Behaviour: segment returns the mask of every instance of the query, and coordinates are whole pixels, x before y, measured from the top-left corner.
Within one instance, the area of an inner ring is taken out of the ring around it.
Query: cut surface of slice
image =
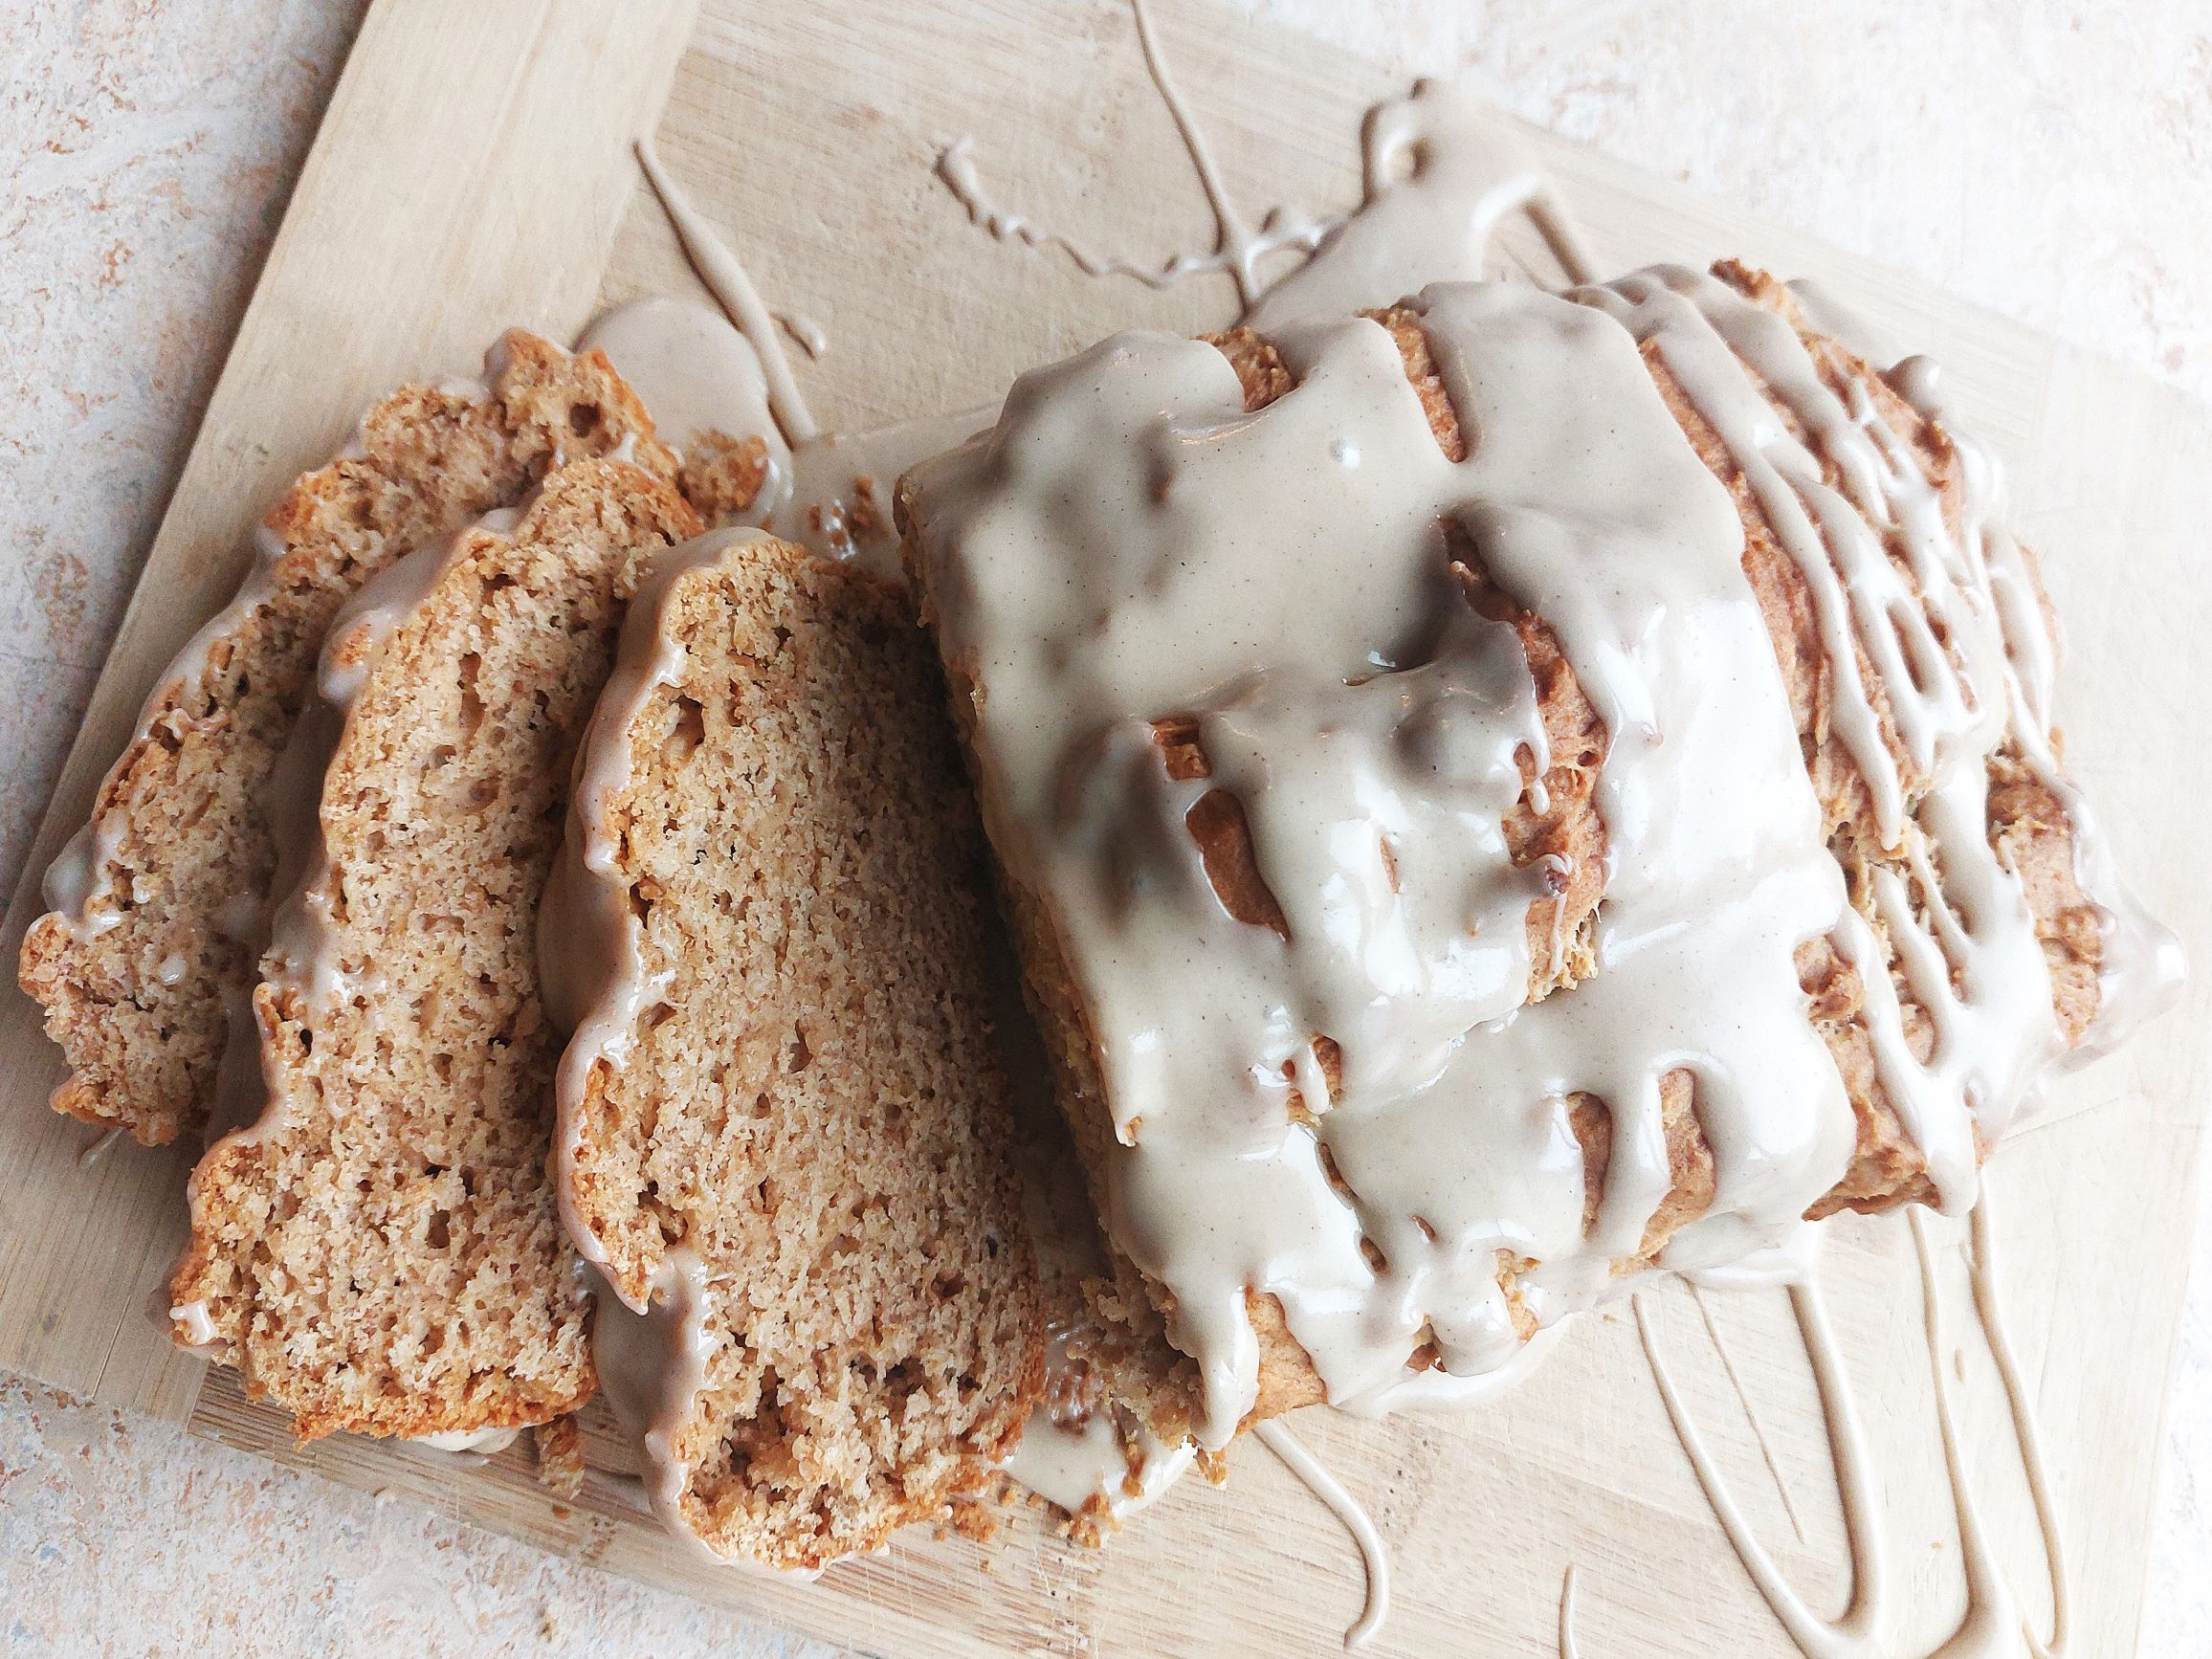
[[[323,657],[321,685],[282,769],[322,779],[303,881],[279,907],[252,1006],[258,1041],[257,1118],[215,1142],[190,1182],[191,1241],[170,1287],[178,1334],[237,1365],[250,1394],[287,1405],[303,1439],[338,1429],[412,1436],[453,1435],[551,1421],[593,1392],[586,1295],[546,1180],[558,1041],[541,1006],[534,943],[536,910],[559,843],[572,757],[610,662],[622,608],[655,556],[699,528],[674,487],[627,462],[599,459],[561,466],[520,514],[505,512],[389,569],[338,619]],[[331,743],[323,768],[304,751]]]
[[[230,1005],[247,994],[266,934],[276,850],[261,798],[311,685],[330,619],[357,589],[406,554],[440,541],[482,513],[515,503],[556,464],[623,449],[649,472],[674,478],[676,458],[655,440],[645,408],[596,351],[574,356],[518,329],[487,360],[486,381],[407,387],[369,409],[346,453],[299,480],[257,532],[258,557],[234,600],[191,638],[147,697],[132,738],[101,784],[90,821],[50,869],[45,895],[50,910],[29,929],[18,973],[71,1066],[52,1103],[56,1110],[159,1145],[200,1127],[212,1100]]]
[[[858,1550],[984,1486],[1042,1389],[1044,1319],[1014,1173],[1005,1080],[991,1050],[978,898],[983,853],[928,644],[893,588],[755,531],[716,532],[675,559],[634,607],[580,764],[566,842],[540,938],[553,1007],[578,1023],[560,1073],[562,1201],[574,1239],[622,1298],[605,1297],[595,1339],[609,1396],[641,1437],[648,1485],[662,1518],[721,1557],[804,1572]]]

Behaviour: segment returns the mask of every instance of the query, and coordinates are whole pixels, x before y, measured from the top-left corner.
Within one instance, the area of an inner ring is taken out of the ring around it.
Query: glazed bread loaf
[[[1114,1387],[1160,1428],[1217,1445],[1231,1427],[1301,1405],[1490,1371],[1543,1325],[1654,1262],[1728,1260],[1802,1215],[1971,1200],[1976,1164],[2042,1062],[2081,1042],[2098,1013],[2121,897],[2083,891],[2093,822],[2057,768],[2042,596],[2028,557],[2003,535],[1988,463],[1952,431],[1913,364],[1886,376],[1812,323],[1785,285],[1727,264],[1711,276],[1661,270],[1561,299],[1465,285],[1348,323],[1212,338],[1235,387],[1176,342],[1129,336],[1017,385],[997,431],[902,479],[898,517],[982,796],[1029,994],[1115,1251],[1091,1299],[1113,1341]],[[1745,1008],[1699,1002],[1694,974],[1609,1095],[1574,1078],[1665,991],[1623,992],[1663,904],[1711,892],[1715,932],[1772,904],[1754,934],[1770,965]],[[1223,1039],[1177,1011],[1193,985],[1242,988],[1224,957],[1256,962],[1273,1022],[1207,1081],[1172,1056]],[[1298,678],[1340,640],[1298,608],[1355,605],[1367,559],[1375,589],[1407,593],[1333,682]],[[1420,1170],[1468,1157],[1529,1180],[1496,1196],[1531,1211],[1453,1224],[1399,1191],[1449,1206],[1449,1183]],[[1147,1143],[1210,1113],[1227,1171],[1213,1186],[1176,1185]],[[1426,848],[1483,843],[1467,923],[1420,902]],[[1238,1164],[1302,1162],[1316,1219],[1296,1237],[1233,1175]],[[1316,984],[1316,930],[1358,938],[1363,1002]],[[1425,830],[1417,792],[1440,778],[1483,807]],[[1702,812],[1744,855],[1695,861],[1677,829]],[[1477,1154],[1387,1126],[1414,1099]],[[1471,1013],[1411,1037],[1387,1022],[1453,997]],[[1368,789],[1324,834],[1295,804]],[[1335,1297],[1399,1297],[1357,1329],[1329,1311]],[[1209,558],[1237,564],[1193,618],[1194,570]],[[1196,1255],[1208,1265],[1204,1308],[1167,1282]],[[1410,1089],[1376,1090],[1376,1049],[1406,1059]],[[1464,928],[1425,958],[1392,954],[1414,930]],[[1713,648],[1742,623],[1774,672]],[[1660,661],[1708,678],[1667,710]],[[1215,1206],[1204,1243],[1174,1217],[1197,1193]],[[1760,1069],[1791,1085],[1780,1106],[1741,1097]],[[1668,778],[1669,750],[1719,766],[1686,786]],[[1708,611],[1721,620],[1679,649],[1666,630]],[[1794,1186],[1760,1170],[1769,1127]],[[1743,699],[1740,753],[1727,755],[1728,698]],[[1471,952],[1489,949],[1496,983],[1472,992]],[[1638,835],[1696,874],[1673,885]],[[1401,579],[1388,549],[1431,542]],[[1152,1004],[1137,962],[1174,983]],[[1379,384],[1391,355],[1412,397]],[[1137,548],[1102,577],[1100,548]]]
[[[701,528],[671,482],[625,460],[558,464],[530,501],[390,566],[338,620],[322,657],[320,700],[302,719],[284,767],[315,796],[299,887],[281,903],[251,1006],[258,1061],[225,1069],[241,1124],[213,1144],[190,1179],[191,1241],[170,1286],[178,1337],[237,1365],[249,1392],[287,1406],[302,1439],[340,1429],[414,1437],[462,1435],[550,1421],[593,1392],[585,1294],[546,1179],[558,1040],[540,1004],[535,946],[536,908],[559,846],[572,756],[609,665],[622,608],[655,556]]]
[[[1005,1080],[990,1046],[976,893],[984,859],[929,646],[900,597],[874,579],[754,531],[721,531],[675,556],[636,603],[579,764],[566,842],[542,926],[544,970],[556,1010],[577,1025],[559,1074],[561,1202],[578,1246],[611,1286],[594,1338],[609,1397],[637,1428],[655,1509],[718,1555],[802,1572],[863,1549],[983,1486],[1042,1388],[1044,1317],[1015,1183]]]
[[[29,929],[18,974],[67,1058],[71,1073],[54,1096],[55,1109],[158,1145],[200,1128],[213,1095],[229,1005],[247,995],[265,936],[276,851],[262,795],[305,698],[330,619],[355,590],[404,555],[437,542],[480,514],[513,503],[561,461],[623,451],[647,472],[673,478],[676,459],[654,440],[647,411],[597,352],[571,357],[534,336],[515,330],[489,356],[485,381],[406,387],[369,410],[347,453],[299,480],[264,520],[256,562],[233,602],[202,629],[165,672],[98,794],[91,821],[48,874],[47,913]]]

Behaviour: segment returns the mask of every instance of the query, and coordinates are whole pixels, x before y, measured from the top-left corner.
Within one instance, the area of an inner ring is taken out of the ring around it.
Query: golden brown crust
[[[1508,849],[1516,868],[1544,863],[1550,898],[1532,903],[1525,923],[1533,1000],[1572,985],[1595,969],[1591,924],[1603,893],[1606,840],[1594,798],[1607,744],[1605,728],[1575,677],[1551,624],[1519,606],[1491,582],[1461,525],[1445,526],[1446,550],[1472,610],[1514,627],[1536,686],[1549,763],[1539,781],[1526,748],[1519,754],[1524,791],[1501,822]]]
[[[1670,1167],[1670,1188],[1648,1220],[1637,1256],[1613,1265],[1616,1275],[1648,1269],[1674,1231],[1705,1211],[1715,1191],[1715,1163],[1694,1109],[1694,1081],[1688,1070],[1674,1069],[1663,1074],[1660,1084],[1661,1117]],[[1594,1230],[1604,1193],[1612,1151],[1612,1116],[1607,1104],[1595,1095],[1580,1092],[1569,1098],[1569,1124],[1583,1153],[1583,1228],[1585,1236]]]
[[[2069,1048],[2079,1043],[2098,1011],[2104,938],[2097,909],[2081,889],[2075,868],[2071,831],[2064,807],[2048,786],[2027,766],[2016,748],[2001,746],[1989,763],[1988,823],[1991,843],[2021,880],[2051,976],[2060,1028]]]
[[[532,1431],[539,1483],[561,1497],[573,1498],[581,1494],[587,1466],[584,1437],[577,1413],[569,1413],[535,1427]]]
[[[1244,407],[1249,413],[1257,410],[1291,389],[1294,381],[1275,345],[1250,327],[1240,325],[1223,332],[1200,337],[1220,351],[1236,373],[1244,392]]]
[[[1833,850],[1845,871],[1850,900],[1887,946],[1889,935],[1872,903],[1869,874],[1879,866],[1909,879],[1908,862],[1882,848],[1868,789],[1829,720],[1835,687],[1803,579],[1775,538],[1716,435],[1678,414],[1694,450],[1734,496],[1746,528],[1745,568],[1768,623]],[[2075,878],[2072,830],[2055,798],[2003,744],[1989,759],[1988,834],[1991,843],[2019,873],[2052,975],[2055,1015],[2066,1045],[2077,1044],[2096,1012],[2102,939],[2095,912]],[[1845,964],[1812,963],[1801,949],[1801,978],[1819,984],[1815,1017],[1843,1074],[1857,1117],[1858,1137],[1851,1163],[1840,1183],[1807,1213],[1815,1218],[1844,1207],[1871,1212],[1935,1197],[1924,1162],[1873,1073],[1857,974]],[[1826,385],[1842,397],[1858,387],[1902,438],[1939,495],[1953,534],[1959,534],[1965,465],[1950,436],[1898,395],[1870,365],[1812,326],[1785,284],[1730,260],[1714,272],[1750,299],[1792,323]],[[1898,737],[1879,677],[1854,640],[1859,671],[1911,804],[1924,794],[1929,783]],[[1911,1051],[1924,1062],[1934,1051],[1934,1023],[1915,1001],[1892,948],[1889,960]],[[1893,537],[1888,554],[1913,589],[1909,555]],[[1671,408],[1687,404],[1660,365],[1653,372]],[[1842,483],[1832,461],[1821,455],[1829,484]]]

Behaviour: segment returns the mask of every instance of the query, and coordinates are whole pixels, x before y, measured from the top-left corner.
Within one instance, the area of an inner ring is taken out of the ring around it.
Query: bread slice
[[[1004,1077],[990,1046],[976,888],[984,857],[929,644],[891,587],[754,531],[723,531],[680,555],[637,601],[580,763],[566,843],[545,909],[541,949],[555,1007],[577,1021],[559,1076],[558,1183],[570,1233],[631,1312],[608,1298],[595,1338],[610,1398],[639,1431],[656,1510],[719,1556],[802,1572],[874,1544],[984,1485],[1041,1392],[1045,1320],[1015,1179]]]
[[[301,723],[301,746],[334,732],[302,885],[281,903],[252,1006],[259,1042],[259,1118],[211,1147],[190,1180],[191,1242],[170,1287],[178,1334],[237,1365],[249,1393],[288,1406],[302,1439],[337,1430],[444,1437],[549,1421],[593,1392],[584,1291],[545,1178],[559,1043],[541,1007],[534,943],[536,908],[558,848],[572,757],[610,662],[622,608],[655,556],[700,527],[674,486],[630,463],[601,458],[558,466],[531,502],[390,568],[339,619],[322,658],[321,701]]]
[[[650,473],[674,477],[676,459],[654,440],[647,410],[598,352],[572,356],[519,329],[487,357],[486,381],[406,387],[368,411],[346,453],[300,478],[260,527],[255,564],[233,601],[199,630],[163,675],[144,707],[134,735],[100,785],[91,820],[48,873],[45,914],[32,924],[22,946],[18,976],[69,1060],[70,1074],[52,1099],[56,1110],[159,1145],[199,1128],[210,1106],[230,1003],[247,994],[264,940],[276,851],[260,797],[305,698],[329,621],[352,592],[408,552],[437,542],[480,514],[514,502],[561,461],[621,451]]]
[[[1812,594],[1741,472],[1651,345],[1643,362],[1694,453],[1729,490],[1745,530],[1743,565],[1780,665],[1831,850],[1844,869],[1851,902],[1888,951],[1891,975],[1914,1061],[1927,1063],[1936,1023],[1912,1002],[1898,952],[1874,897],[1878,872],[1911,889],[1910,858],[1880,834],[1869,787],[1832,718],[1842,668],[1825,651]],[[1559,857],[1569,874],[1527,912],[1531,999],[1570,990],[1596,970],[1591,924],[1603,896],[1605,834],[1595,790],[1608,738],[1550,625],[1489,583],[1471,540],[1448,523],[1447,545],[1473,609],[1515,630],[1535,679],[1550,756],[1501,825],[1515,866]],[[2058,1039],[2080,1044],[2099,1008],[2103,940],[2096,908],[2076,879],[2075,827],[2059,797],[2008,741],[1990,754],[1987,837],[2017,878],[2047,962]],[[1808,1212],[1872,1211],[1936,1198],[1927,1158],[1906,1131],[1876,1073],[1866,985],[1856,965],[1823,938],[1801,946],[1797,962],[1811,1019],[1834,1057],[1855,1117],[1856,1144],[1845,1175]],[[1065,951],[1048,896],[1010,875],[1001,860],[1008,917],[1063,1103],[1103,1215],[1116,1139],[1079,969]],[[1196,1422],[1196,1367],[1167,1340],[1174,1297],[1116,1248],[1112,1272],[1088,1287],[1112,1389],[1164,1435],[1183,1434]],[[1796,332],[1822,383],[1846,404],[1862,395],[1903,442],[1898,463],[1917,468],[1938,496],[1952,535],[1959,537],[1964,456],[1947,434],[1840,343],[1815,329],[1784,284],[1730,263],[1714,276]],[[1675,1233],[1715,1200],[1716,1168],[1687,1070],[1666,1074],[1660,1098],[1671,1183],[1634,1257],[1615,1264],[1622,1275],[1651,1264]],[[952,455],[902,479],[896,503],[908,565],[922,586],[925,617],[940,587],[967,578],[932,540],[931,516],[941,500],[983,489],[970,456]],[[1241,811],[1193,812],[1189,826],[1222,907],[1251,926],[1280,924]],[[1245,1310],[1261,1352],[1257,1399],[1246,1423],[1325,1399],[1324,1386],[1272,1294],[1248,1290]],[[1369,314],[1388,331],[1440,449],[1456,461],[1468,446],[1412,306]],[[1237,373],[1248,411],[1263,411],[1295,384],[1285,357],[1268,338],[1241,328],[1210,339]],[[1612,1121],[1604,1101],[1578,1095],[1569,1121],[1582,1153],[1586,1230],[1606,1190]],[[1911,806],[1929,785],[1889,713],[1879,675],[1860,648],[1855,665],[1881,714],[1880,734]],[[1211,775],[1193,724],[1165,712],[1154,728],[1161,769],[1173,780]],[[973,756],[977,713],[992,691],[977,662],[947,644],[946,666],[957,723]],[[1334,1098],[1333,1061],[1324,1043],[1318,1057]],[[1515,1264],[1500,1261],[1500,1283],[1510,1295]],[[1535,1319],[1512,1302],[1524,1338]],[[1785,425],[1780,394],[1760,386]]]

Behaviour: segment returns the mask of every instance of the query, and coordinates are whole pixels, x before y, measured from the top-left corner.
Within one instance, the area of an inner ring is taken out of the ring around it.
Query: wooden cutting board
[[[401,380],[466,370],[506,323],[569,338],[602,305],[646,289],[697,290],[628,147],[644,132],[747,261],[768,302],[819,322],[830,349],[798,373],[825,424],[847,426],[985,402],[1020,369],[1125,325],[1200,330],[1231,315],[1226,279],[1155,292],[988,238],[932,173],[938,146],[965,134],[996,196],[1083,243],[1147,258],[1211,245],[1212,221],[1118,0],[849,0],[835,8],[696,0],[378,0],[333,100],[0,938],[10,959],[37,904],[34,876],[86,807],[157,670],[239,579],[251,524],[296,473],[324,458],[369,399]],[[0,1363],[361,1487],[399,1491],[553,1549],[876,1652],[1328,1652],[1360,1604],[1360,1562],[1338,1524],[1257,1445],[1239,1446],[1225,1491],[1190,1479],[1101,1552],[1070,1547],[1026,1520],[987,1546],[916,1534],[806,1588],[701,1568],[598,1482],[573,1506],[546,1498],[519,1449],[473,1471],[437,1455],[343,1437],[301,1449],[224,1374],[174,1353],[142,1312],[182,1236],[183,1148],[78,1160],[92,1133],[43,1110],[60,1068],[25,998],[0,998]],[[2198,550],[2212,481],[2212,416],[2177,393],[1722,205],[1536,134],[1605,266],[1736,254],[1787,275],[1823,276],[1880,325],[1947,363],[1957,408],[2011,463],[2019,525],[2039,548],[2072,646],[2061,701],[2082,776],[2146,899],[2212,962],[2212,886],[2197,850],[2212,759],[2194,719],[2211,695],[2212,578]],[[1665,1419],[1632,1321],[1614,1312],[1574,1329],[1532,1384],[1471,1415],[1362,1423],[1307,1412],[1297,1430],[1369,1508],[1393,1550],[1397,1608],[1377,1648],[1386,1653],[1554,1653],[1562,1573],[1575,1564],[1584,1653],[1779,1654],[1787,1645],[1730,1551]],[[2074,1576],[2078,1653],[2132,1650],[2212,1050],[2204,982],[2129,1051],[2061,1082],[2048,1115],[1994,1161],[2014,1331],[2039,1410]],[[1652,1307],[1697,1415],[1754,1524],[1818,1607],[1840,1608],[1847,1582],[1838,1505],[1806,1364],[1780,1292],[1706,1293],[1734,1382],[1695,1304],[1672,1287]],[[1893,1218],[1835,1226],[1825,1283],[1875,1443],[1901,1648],[1950,1629],[1963,1599],[1908,1229]],[[1243,206],[1346,207],[1357,195],[1360,111],[1404,87],[1381,71],[1187,0],[1156,0],[1161,41]],[[2038,1619],[2048,1598],[2002,1402],[1947,1245],[1945,1292],[1969,1403],[1968,1459],[2003,1559]]]

